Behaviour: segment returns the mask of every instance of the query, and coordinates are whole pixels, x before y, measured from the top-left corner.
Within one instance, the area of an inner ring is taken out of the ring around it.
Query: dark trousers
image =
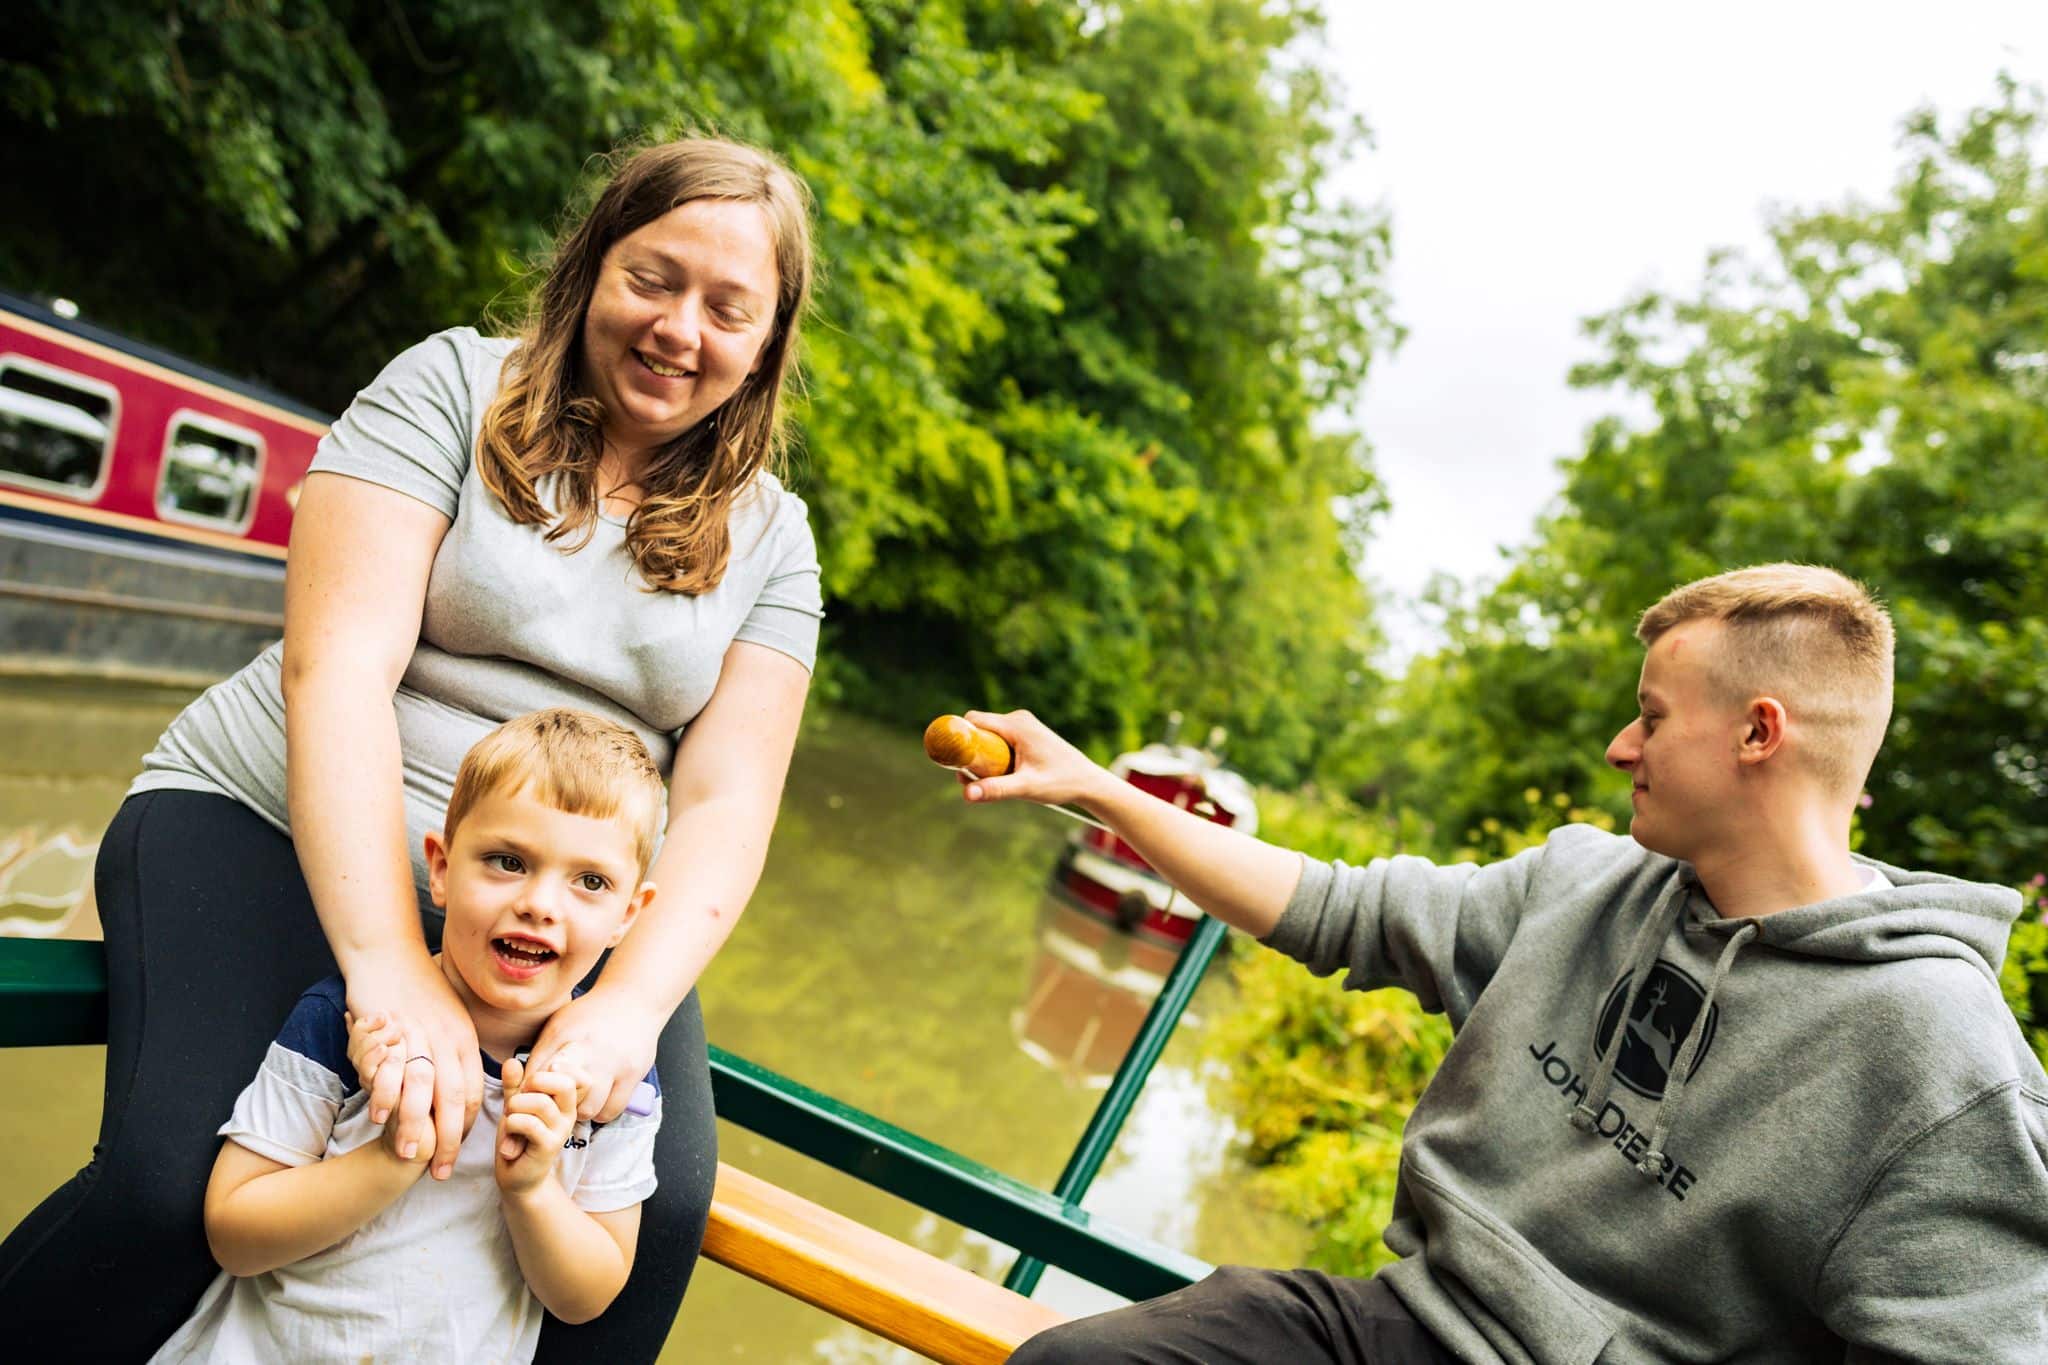
[[[1032,1338],[1010,1357],[1010,1365],[1383,1365],[1458,1365],[1381,1280],[1341,1278],[1310,1270],[1283,1272],[1224,1266],[1197,1284],[1146,1302],[1061,1325]]]
[[[219,1142],[216,1133],[302,990],[336,970],[289,840],[234,800],[206,794],[166,791],[128,798],[104,837],[96,867],[98,907],[105,930],[109,983],[109,1035],[102,1123],[92,1162],[27,1216],[0,1246],[0,1329],[9,1359],[142,1362],[172,1334],[217,1272],[203,1235],[203,1195]],[[702,1013],[693,992],[661,1034],[658,1059],[664,1116],[655,1151],[659,1188],[644,1204],[633,1275],[612,1307],[590,1323],[574,1327],[546,1318],[537,1355],[539,1361],[653,1361],[664,1343],[697,1260],[715,1176],[716,1138]]]

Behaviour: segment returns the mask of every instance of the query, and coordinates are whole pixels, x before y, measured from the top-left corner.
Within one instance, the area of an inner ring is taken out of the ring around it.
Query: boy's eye
[[[523,864],[517,856],[507,853],[490,853],[483,860],[487,866],[499,871],[509,873],[518,873],[524,870]]]
[[[584,873],[578,879],[579,885],[586,891],[592,893],[600,893],[609,888],[609,882],[603,876],[593,873]]]

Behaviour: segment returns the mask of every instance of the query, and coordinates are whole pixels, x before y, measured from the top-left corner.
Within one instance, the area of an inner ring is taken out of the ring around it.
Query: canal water
[[[764,880],[739,928],[701,984],[711,1042],[1043,1189],[1055,1181],[1171,959],[1100,927],[1047,894],[1047,876],[1071,823],[1036,807],[967,808],[950,777],[921,756],[922,715],[889,725],[814,709],[805,724]],[[88,887],[92,850],[145,750],[192,694],[136,684],[0,677],[0,933],[96,937]],[[1301,1231],[1246,1201],[1231,1159],[1232,1124],[1212,1106],[1198,1046],[1202,1018],[1229,1004],[1226,974],[1210,972],[1085,1203],[1100,1218],[1213,1263],[1297,1264],[1305,1248]],[[0,1190],[0,1228],[10,1226],[88,1156],[97,1124],[103,1048],[0,1049],[0,1140],[12,1156]],[[702,1262],[663,1361],[892,1362],[917,1358],[709,1262]],[[981,1274],[999,1277],[1014,1255],[1007,1248],[727,1123],[720,1126],[723,1159]],[[1072,1314],[1115,1305],[1115,1297],[1054,1269],[1036,1296]]]

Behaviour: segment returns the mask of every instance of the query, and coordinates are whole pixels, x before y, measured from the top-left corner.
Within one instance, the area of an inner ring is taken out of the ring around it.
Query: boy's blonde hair
[[[468,751],[459,768],[445,818],[444,837],[452,843],[458,825],[477,801],[487,794],[530,789],[535,798],[564,813],[625,821],[632,830],[640,871],[644,876],[653,856],[666,795],[660,772],[642,740],[630,729],[587,712],[569,708],[549,708],[513,718],[487,734]]]
[[[1883,739],[1892,707],[1894,632],[1890,616],[1863,585],[1829,568],[1778,562],[1739,569],[1680,586],[1644,613],[1635,632],[1646,648],[1675,626],[1696,619],[1720,619],[1727,628],[1720,647],[1709,660],[1710,679],[1726,701],[1741,705],[1764,693],[1779,698],[1807,737],[1804,754],[1823,781],[1838,794],[1853,796],[1863,785]]]

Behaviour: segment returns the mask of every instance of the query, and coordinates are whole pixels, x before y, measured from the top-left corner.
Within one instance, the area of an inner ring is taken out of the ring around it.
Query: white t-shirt
[[[487,488],[473,458],[477,436],[515,343],[459,328],[437,334],[402,353],[351,404],[320,443],[310,469],[366,481],[411,497],[450,518],[427,582],[418,641],[392,702],[402,757],[403,805],[421,915],[431,924],[440,920],[427,895],[422,835],[441,828],[460,761],[471,745],[502,721],[549,706],[575,706],[627,726],[640,735],[666,779],[681,735],[712,698],[727,650],[737,640],[772,648],[811,668],[822,612],[818,558],[804,503],[765,471],[730,510],[728,566],[718,586],[696,596],[648,590],[627,549],[625,523],[601,517],[574,554],[545,539],[550,526],[514,524]],[[229,796],[289,835],[281,642],[196,699],[168,727],[129,791],[190,790]],[[544,482],[538,491],[551,507],[555,485]]]
[[[363,1365],[367,1362],[527,1362],[534,1356],[544,1311],[522,1279],[495,1183],[493,1153],[505,1100],[497,1065],[487,1056],[483,1105],[446,1182],[423,1177],[396,1202],[337,1245],[267,1274],[240,1279],[222,1273],[207,1289],[193,1314],[152,1361]],[[303,995],[220,1134],[282,1164],[298,1166],[346,1153],[381,1137],[347,1058],[343,983],[337,975]],[[662,1108],[657,1097],[653,1113],[596,1125],[580,1120],[554,1169],[577,1206],[604,1213],[638,1204],[656,1188],[652,1151]]]

